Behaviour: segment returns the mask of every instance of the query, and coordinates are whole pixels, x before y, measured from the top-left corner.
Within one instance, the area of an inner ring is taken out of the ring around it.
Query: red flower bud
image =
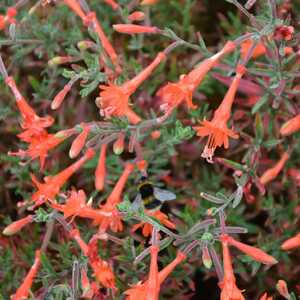
[[[16,221],[7,226],[3,231],[3,234],[6,235],[13,235],[18,232],[25,226],[33,221],[33,217],[34,216],[30,215],[26,217]]]

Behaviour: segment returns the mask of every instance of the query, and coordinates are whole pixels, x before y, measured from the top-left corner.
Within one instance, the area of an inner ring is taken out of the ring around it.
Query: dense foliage
[[[0,69],[1,171],[0,299],[125,299],[129,300],[182,299],[236,300],[249,299],[296,299],[300,292],[300,218],[300,166],[299,37],[300,5],[297,1],[281,0],[240,1],[236,0],[118,0],[2,0],[0,4]]]

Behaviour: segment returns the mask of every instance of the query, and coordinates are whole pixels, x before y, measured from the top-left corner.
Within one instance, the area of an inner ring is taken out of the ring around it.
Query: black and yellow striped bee
[[[176,195],[173,193],[167,190],[161,189],[157,187],[154,186],[152,182],[147,179],[147,177],[143,176],[142,176],[138,183],[138,192],[139,192],[134,201],[133,204],[134,207],[140,207],[142,204],[146,210],[156,210],[160,209],[160,208],[165,201],[171,201],[176,199]]]

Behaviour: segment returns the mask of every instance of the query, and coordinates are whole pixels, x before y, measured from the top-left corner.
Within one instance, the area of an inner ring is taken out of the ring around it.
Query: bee
[[[165,201],[171,201],[176,199],[176,195],[173,193],[167,190],[161,189],[157,187],[154,186],[151,181],[150,181],[146,178],[148,177],[142,176],[138,183],[138,193],[133,203],[133,206],[137,208],[143,205],[145,209],[154,211],[160,209],[162,205]]]

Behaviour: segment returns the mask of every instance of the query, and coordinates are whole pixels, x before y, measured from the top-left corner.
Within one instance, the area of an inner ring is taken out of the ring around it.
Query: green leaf
[[[281,139],[272,139],[270,140],[265,141],[262,145],[267,148],[272,148],[277,145],[283,142],[282,141]]]
[[[73,78],[77,75],[76,74],[74,71],[66,70],[68,69],[63,69],[63,71],[62,76],[69,79]]]
[[[265,95],[261,97],[259,101],[254,105],[251,111],[252,114],[254,114],[258,112],[264,105],[265,104],[267,103],[269,99],[269,95],[267,94],[265,94]]]
[[[261,115],[257,113],[255,117],[255,139],[257,144],[261,144],[263,140],[264,134],[264,129],[262,120]]]

